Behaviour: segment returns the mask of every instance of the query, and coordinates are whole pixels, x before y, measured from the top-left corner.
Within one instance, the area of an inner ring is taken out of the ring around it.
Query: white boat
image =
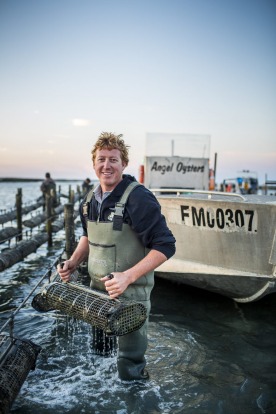
[[[151,189],[156,195],[168,224],[176,239],[176,255],[155,270],[156,276],[180,283],[187,284],[221,294],[231,298],[238,302],[250,302],[259,299],[265,295],[276,291],[276,196],[243,195],[204,191],[193,191],[180,189],[172,196],[172,189]]]
[[[227,296],[238,302],[249,302],[254,301],[276,290],[276,196],[209,191],[209,161],[206,149],[209,145],[209,136],[149,134],[148,139],[149,144],[143,168],[144,184],[156,195],[168,224],[176,239],[176,253],[172,258],[156,269],[156,276],[180,283],[191,285]],[[205,155],[200,157],[188,148],[187,140],[201,145],[201,153]],[[171,141],[172,154],[168,157],[168,145]],[[162,152],[161,157],[157,150],[161,148]]]

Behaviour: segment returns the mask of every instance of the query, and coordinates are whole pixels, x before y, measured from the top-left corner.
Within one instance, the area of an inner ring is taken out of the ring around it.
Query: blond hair
[[[128,165],[129,159],[128,150],[129,146],[127,146],[122,138],[124,134],[115,135],[114,133],[106,132],[102,132],[91,151],[93,164],[94,164],[95,159],[97,150],[100,149],[100,150],[105,148],[109,150],[116,149],[120,150],[122,162],[126,165]]]

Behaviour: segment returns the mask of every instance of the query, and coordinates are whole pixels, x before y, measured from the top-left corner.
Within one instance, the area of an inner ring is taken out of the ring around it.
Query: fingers
[[[68,276],[60,275],[61,278],[63,282],[68,283],[70,280],[70,275]]]
[[[65,271],[66,270],[68,270],[69,266],[69,265],[68,261],[63,261],[65,262],[62,262],[57,266],[61,267],[59,268]]]
[[[107,275],[104,277],[100,279],[103,283],[104,282],[106,290],[111,298],[114,299],[118,297],[122,291],[120,291],[119,278],[118,281],[115,275],[111,273],[112,274]]]
[[[114,278],[114,276],[111,272],[109,275],[107,275],[102,278],[100,278],[102,279],[100,280],[105,282]]]
[[[116,287],[116,283],[108,284],[107,283],[109,282],[106,282],[105,285],[106,290],[110,296],[111,298],[119,296],[119,290],[117,286]]]
[[[115,299],[115,298],[119,297],[119,293],[118,293],[114,290],[110,290],[112,291],[108,291],[109,295],[111,299]]]
[[[57,270],[63,282],[69,282],[70,278],[70,272],[68,266],[68,262],[66,261],[64,262],[63,262],[57,266]]]

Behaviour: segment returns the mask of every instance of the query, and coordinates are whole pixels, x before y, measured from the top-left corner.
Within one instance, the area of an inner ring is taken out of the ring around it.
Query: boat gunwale
[[[256,194],[244,195],[236,193],[228,193],[216,191],[202,190],[196,190],[176,188],[148,188],[157,198],[168,199],[183,199],[181,198],[201,199],[207,201],[240,202],[267,205],[276,205],[276,196],[264,195]],[[202,194],[202,198],[198,197]]]

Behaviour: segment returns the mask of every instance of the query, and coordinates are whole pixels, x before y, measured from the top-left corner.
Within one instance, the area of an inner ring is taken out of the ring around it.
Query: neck
[[[111,187],[103,186],[101,185],[102,196],[105,192],[109,192],[113,191],[113,189],[117,186],[111,186],[113,187],[109,186]]]
[[[102,193],[109,192],[113,191],[118,184],[124,179],[122,177],[121,180],[120,180],[115,184],[111,186],[111,185],[109,186],[102,183],[100,183],[101,188],[102,192]]]

